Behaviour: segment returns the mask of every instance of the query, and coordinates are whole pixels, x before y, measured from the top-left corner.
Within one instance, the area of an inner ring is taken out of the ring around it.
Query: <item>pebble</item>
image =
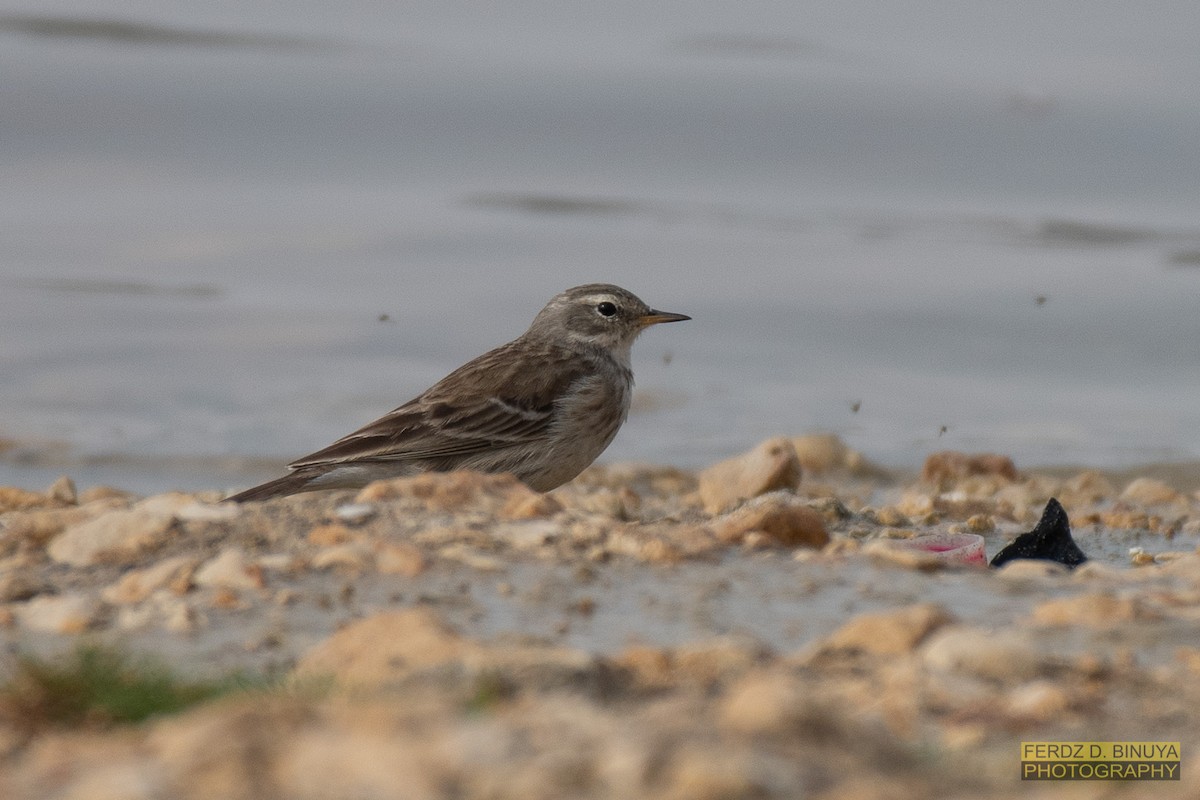
[[[801,481],[801,466],[791,441],[783,436],[765,441],[748,452],[713,465],[702,471],[699,476],[699,494],[704,510],[712,514],[728,511],[746,500],[777,490],[795,490]]]
[[[1013,688],[1005,697],[1005,707],[1008,714],[1012,716],[1043,721],[1052,721],[1061,718],[1069,709],[1072,703],[1071,695],[1062,687],[1048,680],[1036,680]]]
[[[848,447],[837,434],[813,434],[795,437],[790,440],[802,469],[809,474],[818,475],[840,470],[845,470],[852,474],[861,474],[871,472],[873,468],[862,454]]]
[[[61,505],[59,501],[44,494],[13,487],[0,487],[0,513],[33,509],[38,508],[53,507]]]
[[[227,589],[260,589],[264,587],[265,581],[262,567],[249,562],[244,551],[236,547],[227,547],[216,556],[203,564],[194,572],[193,581],[197,586]]]
[[[1185,498],[1173,488],[1161,481],[1146,477],[1133,479],[1120,494],[1120,500],[1146,506],[1169,504],[1179,502]]]
[[[807,506],[804,501],[787,492],[775,492],[754,499],[729,514],[713,521],[712,528],[718,540],[726,544],[744,542],[747,536],[753,532],[761,534],[776,546],[820,548],[830,542],[823,515]]]
[[[19,549],[35,549],[43,547],[46,543],[70,527],[94,518],[111,507],[104,505],[91,504],[83,507],[74,506],[65,508],[55,508],[26,511],[9,517],[0,531],[0,553],[9,553]]]
[[[1046,601],[1033,608],[1032,618],[1036,624],[1052,626],[1110,628],[1126,622],[1160,620],[1162,615],[1149,608],[1136,596],[1118,596],[1108,592],[1094,592]]]
[[[944,628],[931,636],[921,649],[922,662],[930,669],[965,673],[982,679],[1002,681],[1023,681],[1037,676],[1041,668],[1038,652],[1027,633],[1013,630],[990,631],[975,627],[953,625]]]
[[[425,572],[428,567],[428,561],[421,550],[413,544],[403,543],[386,543],[380,544],[376,547],[374,561],[376,570],[383,574],[400,575],[406,577],[415,577]]]
[[[358,572],[364,571],[370,564],[372,557],[370,550],[364,544],[354,542],[326,547],[310,559],[310,566],[314,569],[321,570],[335,568]]]
[[[924,603],[890,611],[863,613],[851,618],[819,645],[819,652],[847,651],[868,653],[874,655],[899,655],[911,652],[933,632],[955,620],[954,616],[942,606],[932,603]]]
[[[378,513],[378,508],[375,504],[367,503],[352,503],[339,506],[334,512],[334,516],[342,522],[349,524],[361,524],[375,517]]]
[[[1010,457],[998,454],[969,454],[956,451],[943,451],[930,454],[925,460],[921,475],[922,481],[941,487],[952,485],[970,476],[989,476],[1001,478],[1006,482],[1012,482],[1019,479],[1019,473]]]
[[[109,511],[93,519],[71,527],[50,541],[47,552],[56,561],[73,566],[88,566],[101,563],[131,563],[145,553],[157,548],[168,539],[173,525],[173,517],[141,508]]]
[[[494,572],[503,571],[509,566],[505,561],[485,554],[470,546],[462,543],[456,543],[440,548],[436,554],[441,558],[455,561],[476,570]]]
[[[165,559],[153,565],[126,573],[123,577],[103,590],[101,596],[105,601],[115,605],[123,605],[141,602],[158,590],[169,587],[178,594],[187,590],[199,559],[187,555]]]
[[[55,501],[67,505],[76,505],[78,502],[78,494],[75,483],[69,476],[63,475],[58,478],[50,485],[46,491],[46,496]]]
[[[94,599],[81,594],[41,595],[14,606],[17,620],[27,630],[67,635],[82,633],[90,628],[97,618],[99,610],[98,604]]]

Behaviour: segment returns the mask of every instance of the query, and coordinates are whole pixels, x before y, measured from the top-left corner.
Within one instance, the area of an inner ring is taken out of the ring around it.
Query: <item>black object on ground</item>
[[[1054,561],[1073,568],[1087,561],[1087,557],[1076,544],[1072,538],[1067,513],[1055,498],[1051,497],[1037,526],[1031,531],[1020,535],[993,558],[989,564],[994,568],[1015,559],[1038,559]]]

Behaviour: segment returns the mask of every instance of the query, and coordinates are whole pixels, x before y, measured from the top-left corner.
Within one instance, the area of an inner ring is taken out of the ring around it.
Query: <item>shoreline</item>
[[[1180,471],[1152,475],[1091,470],[1019,470],[1004,456],[931,455],[919,476],[878,470],[833,436],[773,440],[703,471],[621,464],[594,467],[566,486],[541,496],[506,476],[454,473],[380,482],[357,492],[314,493],[241,506],[218,503],[219,493],[137,495],[60,480],[42,492],[0,488],[0,686],[6,686],[30,655],[61,661],[83,643],[152,657],[188,679],[257,675],[277,688],[233,695],[134,725],[75,724],[28,729],[12,717],[0,688],[0,795],[18,799],[70,788],[72,797],[105,797],[99,788],[139,775],[142,797],[451,797],[647,797],[792,796],[798,786],[824,797],[887,797],[953,793],[1018,797],[1019,741],[1111,740],[1183,742],[1183,780],[1153,785],[1157,796],[1184,797],[1200,788],[1200,681],[1200,499]],[[1066,506],[1077,543],[1092,559],[1073,571],[1049,562],[1021,560],[997,570],[949,567],[893,548],[893,539],[971,530],[984,536],[988,557],[1033,524],[1052,495]],[[345,779],[335,788],[297,753],[318,752],[325,771]],[[480,735],[507,753],[500,761],[478,750]],[[311,697],[294,688],[314,679],[332,687]]]

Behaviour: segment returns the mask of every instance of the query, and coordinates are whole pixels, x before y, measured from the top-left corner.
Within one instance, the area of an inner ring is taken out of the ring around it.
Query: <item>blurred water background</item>
[[[653,2],[292,0],[73,2],[0,2],[0,402],[0,483],[40,489],[58,474],[145,491],[225,487],[252,482],[398,405],[465,360],[520,333],[549,296],[573,284],[608,280],[695,321],[648,331],[633,352],[640,393],[633,416],[604,458],[700,466],[778,433],[832,431],[879,463],[913,467],[934,449],[997,450],[1023,466],[1070,463],[1110,466],[1200,459],[1200,5],[1191,0],[1080,4],[1058,0],[999,2]]]

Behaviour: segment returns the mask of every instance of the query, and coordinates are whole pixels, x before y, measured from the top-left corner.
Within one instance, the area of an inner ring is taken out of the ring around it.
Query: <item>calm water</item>
[[[0,483],[40,487],[59,472],[142,490],[219,488],[249,481],[398,405],[465,360],[520,333],[548,297],[574,283],[611,280],[695,321],[650,331],[635,349],[639,408],[605,457],[698,466],[776,434],[830,429],[879,462],[915,466],[933,448],[986,449],[1012,454],[1020,465],[1079,462],[1105,466],[1200,458],[1200,57],[1200,4],[1184,0],[1087,9],[1069,2],[957,3],[502,3],[266,2],[201,4],[157,2],[0,2],[0,436],[20,443],[0,457]]]

